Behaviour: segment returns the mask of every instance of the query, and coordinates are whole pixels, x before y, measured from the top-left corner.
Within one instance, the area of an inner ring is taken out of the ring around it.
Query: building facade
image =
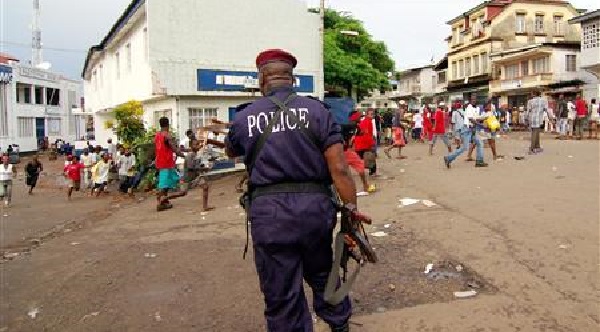
[[[437,83],[437,73],[434,69],[434,65],[429,65],[424,67],[412,68],[404,71],[400,73],[400,77],[395,87],[388,94],[389,98],[396,100],[405,100],[408,104],[410,110],[417,110],[425,103],[431,103],[433,100],[436,93]]]
[[[559,62],[558,58],[563,54],[548,57],[546,53],[549,44],[563,45],[563,49],[571,50],[566,45],[573,45],[580,41],[580,33],[578,28],[566,24],[569,19],[577,15],[578,11],[566,1],[556,0],[493,0],[485,2],[448,22],[451,27],[451,36],[447,38],[449,49],[448,55],[449,71],[448,91],[451,99],[466,99],[471,95],[476,96],[479,103],[490,97],[498,97],[507,100],[512,91],[520,88],[510,84],[502,84],[503,77],[514,77],[515,62],[520,61],[518,53],[522,50],[530,51],[531,58],[527,59],[528,63],[524,72],[518,71],[528,83],[546,77],[538,77]],[[556,83],[554,77],[540,83],[547,84]],[[511,59],[505,59],[504,54],[513,55]],[[561,47],[549,47],[553,50]],[[507,74],[503,74],[504,65]],[[547,60],[537,60],[544,57]],[[493,62],[490,55],[494,55]]]
[[[78,139],[86,138],[85,119],[84,114],[75,114],[74,109],[81,108],[83,102],[82,95],[82,85],[80,81],[71,80],[52,72],[23,65],[15,61],[0,65],[0,149],[5,150],[9,144],[17,144],[22,152],[36,151],[40,141],[47,137],[50,143],[58,139],[72,143]]]
[[[577,17],[570,20],[569,23],[577,25],[577,24],[581,25],[582,36],[581,39],[581,51],[580,64],[582,69],[594,75],[594,79],[591,80],[584,86],[583,97],[588,101],[592,99],[600,100],[600,86],[599,82],[600,76],[600,9]]]
[[[320,54],[319,15],[308,11],[305,3],[297,0],[263,0],[249,1],[227,0],[180,0],[176,2],[155,0],[134,0],[99,45],[90,48],[82,74],[86,99],[85,111],[94,113],[97,140],[101,142],[114,137],[113,131],[104,125],[111,119],[114,108],[131,100],[141,101],[144,108],[144,122],[147,127],[156,127],[161,116],[169,117],[173,128],[183,137],[186,130],[198,128],[210,123],[211,119],[231,121],[237,105],[255,100],[259,95],[255,58],[260,51],[270,48],[283,48],[298,57],[298,66],[295,71],[297,93],[318,96],[323,94],[323,71]],[[287,15],[276,15],[267,20],[263,19],[264,13],[281,12]]]

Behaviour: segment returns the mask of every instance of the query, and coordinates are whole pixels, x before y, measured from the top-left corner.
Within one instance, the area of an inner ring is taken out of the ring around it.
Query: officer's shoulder
[[[321,100],[316,97],[312,96],[304,96],[299,98],[305,98],[308,102],[318,106],[321,106],[326,109],[329,110],[331,109],[331,106],[325,102]]]
[[[251,102],[246,102],[248,103],[244,103],[239,105],[235,107],[235,112],[238,113],[244,110],[253,103]]]

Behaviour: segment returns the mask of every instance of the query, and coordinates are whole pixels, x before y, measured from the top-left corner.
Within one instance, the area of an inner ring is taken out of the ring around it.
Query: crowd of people
[[[349,114],[349,124],[343,126],[345,154],[349,166],[360,175],[363,189],[358,195],[365,196],[375,191],[375,185],[370,185],[364,169],[369,170],[368,176],[377,176],[377,153],[379,145],[388,145],[382,150],[388,158],[392,159],[391,151],[397,150],[397,159],[405,159],[402,150],[410,140],[414,142],[428,143],[428,154],[433,156],[437,141],[443,142],[448,153],[443,159],[448,169],[460,155],[467,151],[466,161],[474,161],[474,167],[489,167],[484,158],[484,149],[487,145],[491,151],[493,160],[500,160],[505,157],[499,153],[496,141],[499,133],[520,129],[529,130],[532,134],[531,145],[529,149],[529,155],[541,153],[540,132],[557,133],[557,139],[583,139],[587,129],[589,139],[598,139],[600,112],[596,99],[592,99],[588,105],[579,95],[574,98],[567,99],[564,95],[560,95],[557,100],[542,96],[541,90],[531,94],[526,106],[520,109],[504,107],[497,107],[491,98],[482,105],[478,104],[476,96],[472,96],[467,103],[457,101],[448,106],[444,102],[423,105],[417,112],[409,112],[407,103],[403,100],[398,101],[398,107],[394,111],[379,114],[373,109],[369,109],[363,114],[357,110]]]
[[[105,147],[88,145],[79,153],[66,153],[62,170],[63,181],[66,191],[67,199],[71,200],[74,192],[81,192],[90,196],[99,197],[102,193],[109,194],[109,187],[116,189],[122,194],[133,198],[133,191],[139,186],[142,179],[149,169],[156,168],[157,176],[157,186],[159,193],[159,200],[165,188],[161,188],[161,170],[163,166],[159,157],[152,161],[148,167],[139,167],[136,157],[127,145],[115,144],[109,139]],[[158,144],[160,140],[156,140],[156,154],[166,160],[172,160],[175,175],[170,176],[172,180],[168,185],[169,190],[177,189],[177,197],[184,196],[191,187],[199,187],[203,189],[203,212],[212,209],[208,204],[208,185],[203,175],[209,168],[201,155],[202,143],[194,137],[193,131],[187,130],[186,138],[181,141],[177,149],[172,148],[170,152],[165,150],[166,146]],[[1,160],[0,171],[0,199],[4,200],[4,205],[9,206],[12,200],[13,184],[17,175],[17,166],[11,163],[8,153],[4,153]],[[29,196],[33,194],[44,167],[38,155],[34,155],[27,163],[24,168]],[[160,211],[164,210],[168,202],[158,206]],[[164,157],[171,152],[169,158]],[[163,135],[161,130],[158,135]],[[171,144],[176,145],[175,140]]]

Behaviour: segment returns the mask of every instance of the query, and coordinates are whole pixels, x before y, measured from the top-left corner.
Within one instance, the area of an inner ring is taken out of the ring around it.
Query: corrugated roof
[[[568,21],[569,23],[573,24],[585,22],[585,21],[593,19],[598,18],[600,17],[600,9],[597,10],[593,11],[592,11],[582,15],[575,17]]]

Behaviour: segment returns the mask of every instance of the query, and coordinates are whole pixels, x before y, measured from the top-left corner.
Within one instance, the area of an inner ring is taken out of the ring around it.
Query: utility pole
[[[322,101],[324,98],[325,91],[324,72],[324,46],[325,24],[325,0],[320,0],[320,55],[320,59],[321,71],[319,80],[321,89],[319,97]]]
[[[33,11],[32,34],[32,57],[31,66],[36,67],[43,63],[42,53],[41,32],[40,15],[41,17],[40,0],[33,0]]]

